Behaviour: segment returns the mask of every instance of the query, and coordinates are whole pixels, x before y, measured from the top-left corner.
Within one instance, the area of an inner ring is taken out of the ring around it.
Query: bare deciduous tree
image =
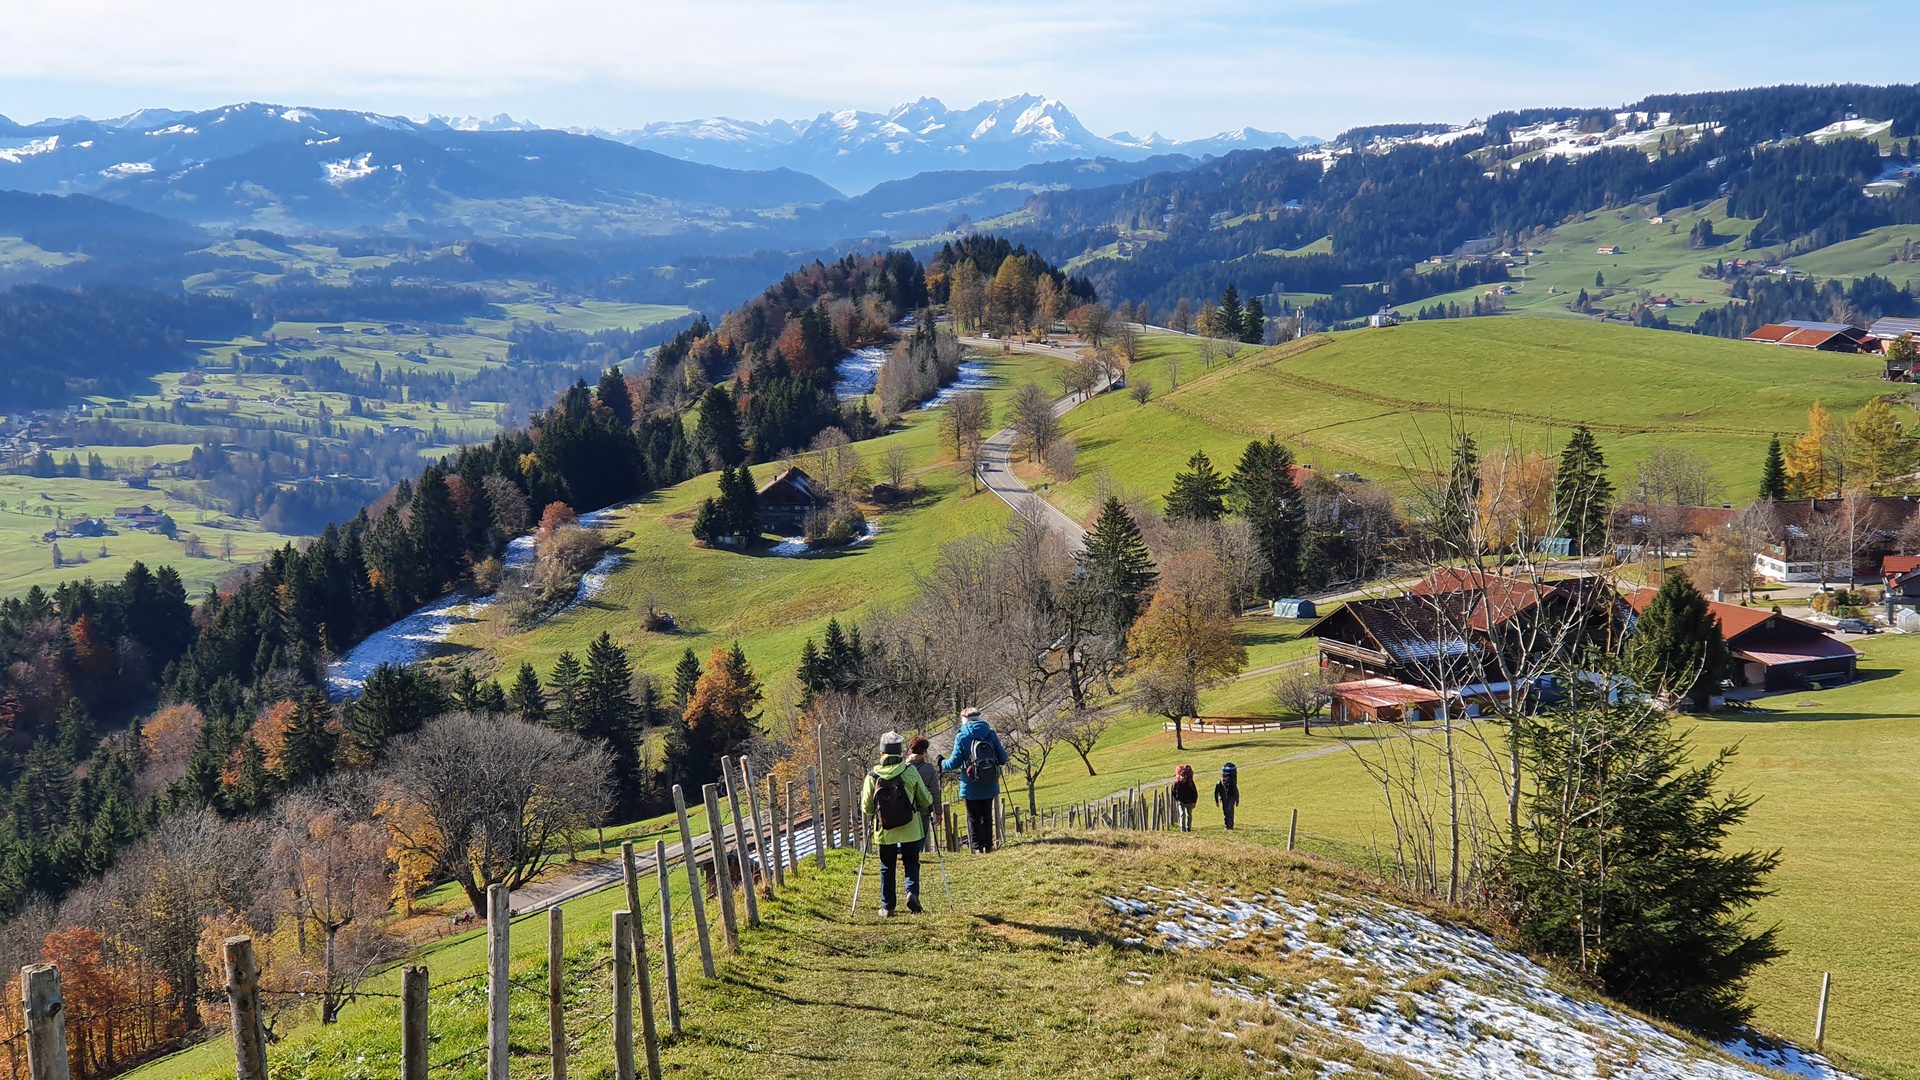
[[[1056,747],[1060,744],[1063,722],[1057,711],[1049,715],[1031,720],[1027,726],[1010,731],[1004,741],[1010,766],[1022,779],[1026,790],[1029,812],[1037,814],[1037,783]]]
[[[907,479],[912,475],[910,454],[904,445],[897,442],[888,447],[882,458],[881,469],[896,497],[905,492]]]
[[[973,491],[978,492],[978,471],[982,446],[992,421],[992,408],[985,395],[978,391],[964,391],[957,394],[949,401],[940,425],[942,439],[958,463],[966,469],[973,483]]]
[[[1095,776],[1096,772],[1090,761],[1090,756],[1101,738],[1111,725],[1111,719],[1105,714],[1096,710],[1078,709],[1071,711],[1063,723],[1060,732],[1060,741],[1072,748],[1081,759],[1089,776]]]
[[[1059,433],[1059,420],[1054,411],[1052,398],[1036,383],[1028,382],[1019,387],[1015,392],[1012,404],[1012,423],[1015,430],[1015,452],[1024,452],[1029,461],[1043,459]]]
[[[1283,669],[1269,683],[1269,701],[1280,715],[1300,719],[1305,734],[1311,734],[1313,720],[1326,706],[1329,700],[1327,675],[1317,664],[1311,662]]]
[[[322,1024],[333,1024],[365,975],[390,955],[390,940],[381,927],[391,893],[386,872],[386,831],[371,821],[357,816],[336,791],[310,790],[289,796],[282,805],[269,857],[270,877],[277,888],[280,911],[319,931],[322,957],[319,990]]]
[[[583,740],[510,718],[485,718],[457,712],[435,719],[396,749],[380,776],[384,797],[380,817],[388,829],[393,849],[430,859],[437,872],[461,885],[477,914],[484,910],[487,887],[498,883],[514,889],[526,883],[558,853],[567,832],[596,825],[608,806],[609,763],[604,750]]]

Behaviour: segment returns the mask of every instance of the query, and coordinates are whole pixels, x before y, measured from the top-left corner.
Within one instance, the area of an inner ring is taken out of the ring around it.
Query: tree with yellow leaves
[[[1234,636],[1231,610],[1220,565],[1211,552],[1191,551],[1174,556],[1166,565],[1148,610],[1129,633],[1129,644],[1141,661],[1135,699],[1142,711],[1167,717],[1175,724],[1176,748],[1184,749],[1180,722],[1184,716],[1197,716],[1197,692],[1201,683],[1237,674],[1247,663],[1247,651]]]
[[[1830,484],[1829,451],[1833,436],[1829,413],[1817,399],[1808,412],[1808,431],[1787,446],[1786,461],[1788,495],[1792,498],[1815,498],[1827,493]]]
[[[1845,476],[1851,489],[1878,493],[1908,474],[1912,470],[1913,456],[1911,445],[1903,438],[1892,410],[1884,399],[1876,398],[1864,405],[1847,420],[1845,430]]]
[[[1538,541],[1552,533],[1555,462],[1534,449],[1523,454],[1513,447],[1503,447],[1479,463],[1480,482],[1476,502],[1480,546],[1486,550],[1510,550],[1527,558],[1538,548]]]

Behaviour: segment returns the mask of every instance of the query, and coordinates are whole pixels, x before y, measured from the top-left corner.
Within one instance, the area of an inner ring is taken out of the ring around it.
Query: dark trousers
[[[896,906],[896,858],[903,867],[906,891],[910,898],[917,898],[920,869],[920,846],[919,841],[905,844],[884,844],[880,846],[882,907],[891,912]]]
[[[1224,827],[1228,830],[1234,829],[1234,819],[1237,800],[1225,800],[1221,803],[1224,819]]]
[[[994,844],[994,826],[993,811],[995,799],[966,799],[970,848],[980,852],[991,852]]]

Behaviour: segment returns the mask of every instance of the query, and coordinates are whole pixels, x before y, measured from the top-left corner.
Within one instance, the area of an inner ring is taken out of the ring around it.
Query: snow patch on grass
[[[1554,1080],[1568,1077],[1622,1080],[1760,1080],[1748,1063],[1818,1080],[1851,1080],[1819,1056],[1749,1038],[1719,1048],[1725,1057],[1601,1003],[1577,999],[1555,988],[1548,970],[1478,931],[1441,924],[1417,912],[1377,900],[1354,900],[1327,893],[1315,901],[1291,900],[1281,891],[1217,899],[1198,889],[1142,887],[1135,896],[1104,897],[1129,931],[1129,943],[1177,952],[1211,950],[1237,942],[1302,955],[1344,975],[1339,980],[1323,976],[1303,985],[1281,985],[1260,976],[1215,975],[1213,993],[1263,1005],[1384,1058],[1399,1059],[1430,1075],[1473,1080]]]

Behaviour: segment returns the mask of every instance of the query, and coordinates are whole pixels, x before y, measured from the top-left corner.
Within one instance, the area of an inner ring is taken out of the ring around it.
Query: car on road
[[[1836,628],[1841,633],[1866,634],[1873,634],[1878,632],[1878,628],[1865,620],[1857,618],[1844,618],[1837,621]]]

